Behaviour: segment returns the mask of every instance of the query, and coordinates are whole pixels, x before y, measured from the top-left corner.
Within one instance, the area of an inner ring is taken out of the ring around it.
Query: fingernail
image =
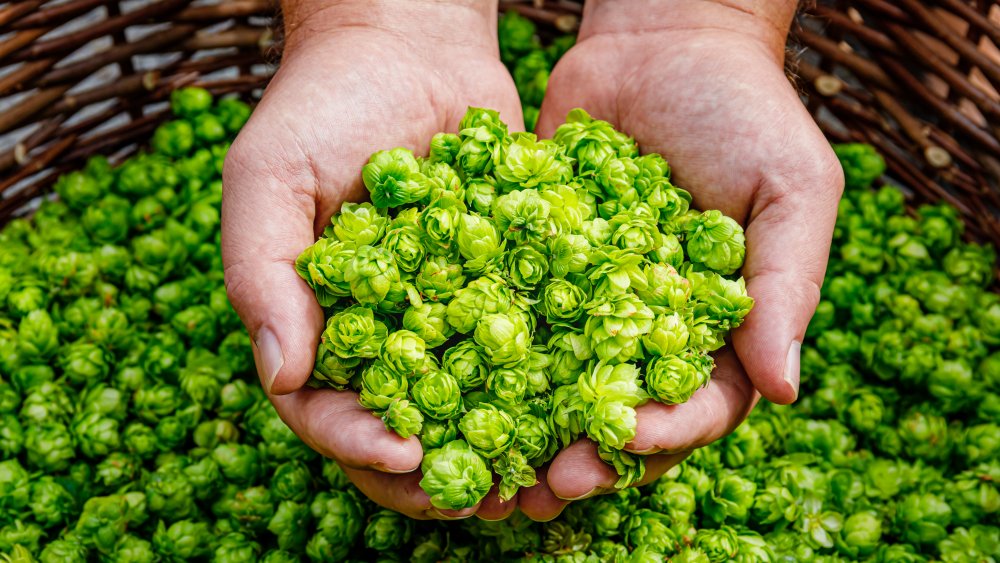
[[[798,393],[800,380],[800,366],[801,342],[797,341],[792,341],[786,359],[783,376],[784,380],[790,385],[796,397]]]
[[[596,495],[601,489],[601,487],[595,487],[586,493],[577,497],[568,498],[566,497],[557,497],[566,501],[576,501],[583,500],[592,496]]]
[[[410,473],[416,470],[416,468],[407,470],[403,470],[391,468],[387,467],[384,463],[380,462],[373,462],[371,465],[372,468],[380,472],[388,473],[393,474],[403,474]]]
[[[468,518],[474,514],[474,512],[465,512],[469,509],[461,510],[449,510],[432,508],[426,511],[426,512],[430,517],[441,520],[460,520]]]
[[[263,327],[258,332],[255,344],[258,350],[263,387],[267,393],[270,393],[274,381],[284,362],[280,345],[274,333],[268,327]]]

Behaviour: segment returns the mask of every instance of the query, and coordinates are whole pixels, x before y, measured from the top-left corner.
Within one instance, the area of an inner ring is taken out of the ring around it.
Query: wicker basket
[[[216,93],[236,93],[251,98],[260,95],[280,55],[280,42],[274,31],[276,6],[269,0],[228,0],[224,2],[193,2],[189,0],[23,0],[0,6],[0,222],[27,210],[63,171],[75,168],[92,153],[104,153],[118,159],[135,150],[166,115],[165,97],[177,86],[198,84]],[[981,0],[855,0],[813,3],[805,8],[791,38],[790,74],[798,79],[805,101],[832,141],[858,140],[875,144],[887,158],[891,178],[908,188],[912,204],[944,200],[956,206],[966,217],[971,238],[1000,244],[1000,96],[1000,2]],[[565,0],[501,1],[501,10],[513,9],[538,22],[543,34],[574,32],[580,20],[581,3]]]

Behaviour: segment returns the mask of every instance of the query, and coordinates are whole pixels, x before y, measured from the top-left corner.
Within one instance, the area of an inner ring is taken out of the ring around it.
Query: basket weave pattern
[[[197,83],[216,94],[235,93],[248,97],[258,96],[273,72],[281,48],[273,31],[278,27],[273,0],[229,0],[222,2],[194,2],[190,0],[23,0],[0,6],[0,223],[21,212],[46,191],[60,173],[78,167],[90,154],[103,153],[118,159],[132,152],[167,115],[164,102],[173,88]],[[943,200],[955,205],[966,217],[970,237],[1000,244],[1000,95],[1000,0],[834,0],[806,4],[793,32],[790,73],[797,78],[806,103],[831,140],[872,142],[886,157],[892,177],[910,189],[912,205]],[[536,21],[542,34],[575,32],[583,9],[581,3],[568,0],[502,0],[501,10],[513,9]]]

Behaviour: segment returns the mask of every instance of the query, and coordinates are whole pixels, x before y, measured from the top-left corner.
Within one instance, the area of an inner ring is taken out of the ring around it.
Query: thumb
[[[314,242],[315,197],[309,193],[315,189],[315,179],[306,172],[277,172],[273,163],[283,160],[260,154],[256,147],[268,145],[237,139],[226,158],[223,173],[222,223],[221,243],[227,292],[231,302],[250,333],[257,368],[265,392],[284,395],[299,389],[311,375],[324,317],[312,291],[295,271],[294,263],[299,253]]]
[[[747,258],[743,269],[748,292],[755,300],[755,305],[742,326],[733,333],[734,347],[748,375],[761,395],[775,403],[786,404],[796,400],[799,386],[799,362],[801,342],[820,298],[820,289],[826,269],[839,198],[843,189],[843,173],[835,156],[824,142],[817,152],[816,160],[805,166],[812,169],[811,173],[798,173],[796,180],[767,181],[760,187],[747,229]]]

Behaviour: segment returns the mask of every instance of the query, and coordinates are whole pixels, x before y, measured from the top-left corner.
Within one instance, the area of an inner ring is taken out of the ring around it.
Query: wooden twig
[[[904,109],[894,97],[883,90],[874,90],[874,96],[879,103],[896,122],[907,136],[922,149],[924,157],[929,164],[936,168],[944,168],[950,166],[952,162],[951,155],[943,148],[930,142],[926,133],[921,123]]]
[[[0,96],[5,96],[22,91],[31,87],[31,81],[39,77],[55,64],[55,59],[43,59],[22,64],[9,74],[0,78]]]
[[[194,36],[181,44],[182,49],[190,51],[231,47],[248,47],[257,48],[263,51],[270,46],[272,34],[268,28],[238,27],[226,31],[200,34]]]
[[[899,49],[888,36],[873,28],[853,20],[843,12],[821,5],[817,5],[809,10],[809,14],[822,19],[834,26],[854,36],[868,46],[876,48],[888,53],[899,54]]]
[[[6,26],[29,14],[43,4],[47,0],[27,0],[20,2],[12,3],[8,4],[0,9],[0,27]]]
[[[877,86],[890,91],[896,91],[896,86],[885,72],[874,62],[842,49],[834,42],[811,31],[803,29],[797,34],[797,38],[804,44],[824,56],[850,70],[858,76],[874,82]]]
[[[45,41],[40,41],[27,50],[22,51],[15,56],[15,60],[32,59],[46,57],[71,51],[94,39],[133,25],[145,22],[153,18],[178,10],[192,0],[160,0],[125,14],[103,20],[91,26]]]
[[[993,41],[996,46],[1000,47],[1000,28],[996,24],[989,21],[984,15],[961,0],[936,0],[937,4],[942,5],[987,36]],[[993,2],[984,2],[983,5],[988,8]]]
[[[115,81],[74,94],[68,94],[56,103],[47,108],[41,115],[50,116],[72,111],[119,96],[130,96],[144,90],[153,90],[158,84],[160,80],[160,71],[155,70],[136,74],[117,79]]]
[[[951,87],[974,103],[983,113],[1000,120],[1000,103],[990,97],[979,88],[972,84],[969,79],[940,58],[934,51],[921,40],[900,25],[890,22],[885,22],[884,27],[899,43],[914,55],[913,60],[917,60],[928,67]]]
[[[99,6],[107,4],[108,0],[71,0],[38,10],[18,20],[11,25],[11,29],[22,29],[43,27],[48,28],[61,24],[77,16],[85,13]]]
[[[27,121],[63,95],[70,88],[67,86],[58,86],[53,88],[41,89],[26,97],[22,102],[0,114],[0,134],[6,133],[21,126]]]
[[[221,21],[236,17],[242,17],[260,15],[273,15],[277,7],[277,2],[269,0],[229,0],[221,3],[187,7],[176,15],[175,21],[185,22],[204,21]]]
[[[0,61],[21,49],[49,31],[48,29],[40,28],[30,29],[17,32],[0,44]]]
[[[948,26],[944,20],[932,12],[918,0],[897,0],[901,5],[900,7],[910,13],[914,18],[922,23],[937,37],[943,41],[962,56],[975,64],[995,88],[1000,88],[1000,66],[991,60],[973,44],[967,41]]]
[[[8,177],[0,181],[0,195],[12,186],[33,175],[43,171],[58,157],[77,141],[75,136],[68,136],[61,139],[16,172]]]
[[[197,28],[193,25],[182,25],[148,35],[137,41],[127,44],[114,46],[91,57],[53,70],[39,79],[38,84],[42,87],[80,79],[109,64],[117,62],[138,54],[150,53],[173,44],[184,37],[191,35]]]
[[[929,106],[933,108],[945,119],[961,130],[967,135],[995,154],[1000,156],[1000,142],[992,135],[979,127],[957,109],[936,95],[905,69],[903,65],[889,57],[881,59],[883,66],[892,74],[901,81],[906,89],[919,97]]]

